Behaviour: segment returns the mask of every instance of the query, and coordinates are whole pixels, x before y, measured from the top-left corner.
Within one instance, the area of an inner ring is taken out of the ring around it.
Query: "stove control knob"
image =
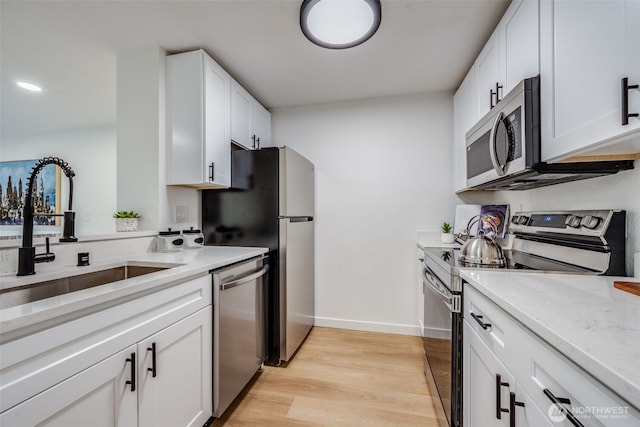
[[[565,221],[565,225],[568,225],[569,227],[576,228],[580,227],[582,219],[582,217],[575,215],[569,215]]]
[[[593,229],[597,228],[600,224],[602,220],[601,218],[597,216],[593,216],[589,215],[584,217],[581,222],[582,226],[588,229]]]
[[[521,218],[517,215],[513,215],[511,218],[511,223],[514,224],[518,224],[519,222],[519,218]]]
[[[529,224],[529,222],[530,218],[527,216],[520,216],[519,220],[519,224],[521,225],[525,225],[525,226]]]

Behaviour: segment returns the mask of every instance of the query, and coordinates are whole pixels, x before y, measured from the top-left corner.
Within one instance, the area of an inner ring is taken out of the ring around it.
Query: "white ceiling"
[[[172,52],[204,48],[269,109],[284,107],[455,89],[460,82],[508,4],[509,0],[382,0],[382,24],[372,39],[357,48],[342,50],[327,50],[311,44],[299,30],[300,0],[214,0],[201,1],[175,0],[116,1],[69,0],[47,1],[0,0],[1,138],[7,139],[30,133],[97,125],[115,122],[116,53],[140,48],[158,46]],[[15,81],[20,79],[39,84],[45,89],[41,94],[28,93],[15,86]]]

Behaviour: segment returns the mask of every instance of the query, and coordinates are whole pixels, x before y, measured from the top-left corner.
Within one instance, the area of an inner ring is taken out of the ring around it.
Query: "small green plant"
[[[118,211],[112,215],[115,218],[140,218],[139,214],[133,211]]]
[[[450,233],[452,230],[452,228],[450,224],[446,222],[444,222],[441,227],[442,232],[445,233]]]

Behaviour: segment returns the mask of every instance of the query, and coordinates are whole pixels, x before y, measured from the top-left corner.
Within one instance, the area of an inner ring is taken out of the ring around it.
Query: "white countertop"
[[[67,266],[55,271],[23,277],[9,276],[0,277],[2,288],[16,287],[72,275],[86,273],[125,264],[157,266],[169,264],[172,268],[54,297],[0,310],[0,332],[5,339],[23,329],[31,330],[38,325],[44,325],[48,322],[83,311],[98,307],[134,294],[153,291],[152,289],[206,274],[211,270],[266,253],[267,248],[231,247],[209,246],[197,249],[185,249],[179,252],[165,253],[145,253],[124,258],[114,258],[85,267]]]
[[[617,289],[613,287],[613,280],[634,281],[630,278],[560,274],[546,274],[468,270],[462,269],[459,274],[471,285],[572,361],[637,408],[640,408],[640,297]]]

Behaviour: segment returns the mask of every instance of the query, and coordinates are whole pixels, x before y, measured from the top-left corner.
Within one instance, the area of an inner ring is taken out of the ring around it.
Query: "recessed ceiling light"
[[[16,84],[20,87],[27,90],[35,92],[41,92],[42,90],[42,88],[34,84],[33,84],[26,82],[25,82],[20,81]]]
[[[303,0],[300,12],[300,23],[303,33],[311,42],[323,47],[333,49],[343,49],[353,47],[363,43],[373,36],[379,27],[381,20],[381,5],[379,0]]]

